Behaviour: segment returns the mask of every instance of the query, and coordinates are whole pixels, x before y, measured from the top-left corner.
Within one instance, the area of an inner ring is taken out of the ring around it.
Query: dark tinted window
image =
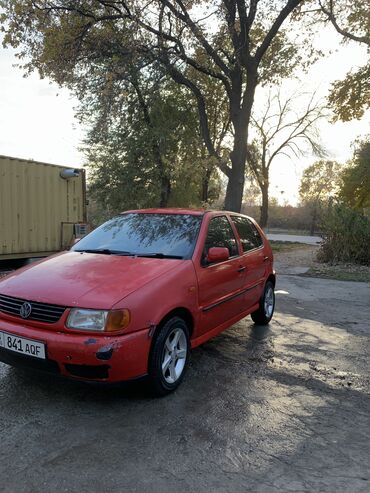
[[[205,246],[205,256],[211,247],[227,247],[229,250],[229,254],[232,258],[232,256],[238,255],[238,250],[236,241],[235,236],[232,229],[226,216],[221,216],[211,219],[208,230]]]
[[[156,253],[179,256],[186,258],[191,258],[197,237],[202,217],[184,214],[160,214],[128,213],[114,218],[103,224],[78,242],[72,249],[73,251],[108,249],[115,252],[129,252],[135,254],[143,254]]]
[[[235,225],[239,235],[243,248],[243,252],[256,248],[262,245],[262,239],[258,231],[252,222],[248,219],[244,217],[238,216],[232,216],[232,219]]]

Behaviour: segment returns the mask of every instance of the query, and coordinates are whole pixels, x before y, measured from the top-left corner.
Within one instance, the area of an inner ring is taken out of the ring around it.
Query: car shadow
[[[34,393],[47,394],[51,399],[63,396],[71,400],[79,400],[83,399],[86,402],[108,402],[130,400],[141,400],[145,401],[153,398],[148,387],[147,382],[143,379],[127,382],[115,383],[117,384],[73,380],[56,375],[52,375],[34,370],[27,370],[23,368],[12,367],[8,367],[6,378],[6,385],[18,389],[24,387],[28,393]]]

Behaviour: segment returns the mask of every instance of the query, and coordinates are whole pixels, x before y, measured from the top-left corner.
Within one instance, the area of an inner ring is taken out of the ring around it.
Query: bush
[[[370,220],[362,214],[341,204],[334,204],[327,212],[323,221],[323,242],[319,251],[318,258],[320,261],[333,263],[340,262],[350,262],[365,265],[370,265]]]

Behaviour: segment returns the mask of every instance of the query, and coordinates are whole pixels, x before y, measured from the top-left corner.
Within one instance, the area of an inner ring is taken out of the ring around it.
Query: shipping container
[[[46,256],[58,251],[68,248],[75,236],[80,236],[85,232],[86,224],[86,183],[84,170],[4,156],[0,156],[0,260],[7,259]]]

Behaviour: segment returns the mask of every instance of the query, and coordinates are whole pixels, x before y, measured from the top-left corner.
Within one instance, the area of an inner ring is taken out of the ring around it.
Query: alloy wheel
[[[162,362],[162,373],[164,378],[167,383],[172,384],[178,380],[183,372],[185,366],[188,349],[187,338],[183,328],[175,328],[169,333],[164,346]]]
[[[264,307],[265,317],[270,318],[273,312],[274,306],[274,292],[273,288],[270,284],[265,292],[264,303]]]

